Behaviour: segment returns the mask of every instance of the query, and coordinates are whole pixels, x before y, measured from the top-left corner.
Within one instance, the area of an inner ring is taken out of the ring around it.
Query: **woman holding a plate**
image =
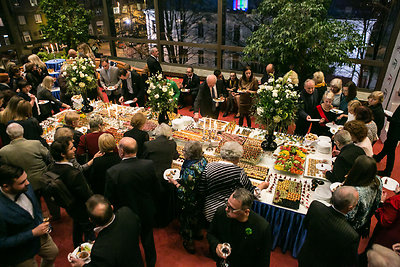
[[[242,76],[239,81],[239,87],[237,92],[240,93],[239,104],[239,111],[240,115],[239,120],[239,125],[243,127],[244,118],[246,118],[248,127],[251,128],[251,115],[250,117],[252,102],[252,95],[256,94],[258,89],[258,80],[254,77],[250,66],[246,66],[243,72]]]
[[[313,113],[314,113],[311,118],[320,119],[319,122],[313,123],[312,127],[311,132],[318,135],[319,137],[320,135],[327,136],[332,136],[332,135],[329,130],[330,130],[328,126],[326,124],[330,122],[334,122],[337,118],[337,114],[331,111],[333,108],[332,103],[334,99],[334,94],[331,92],[326,92],[323,97],[323,101],[320,105],[316,106]]]

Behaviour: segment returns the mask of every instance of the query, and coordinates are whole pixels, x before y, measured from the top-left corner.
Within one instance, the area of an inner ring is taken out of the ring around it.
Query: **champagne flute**
[[[229,265],[226,260],[226,256],[227,258],[231,253],[231,247],[229,243],[223,243],[221,247],[221,251],[222,253],[225,258],[222,264],[222,267],[229,267]]]

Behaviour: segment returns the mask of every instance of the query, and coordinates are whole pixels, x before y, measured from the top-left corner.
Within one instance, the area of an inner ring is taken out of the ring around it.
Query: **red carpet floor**
[[[168,227],[160,229],[154,229],[154,235],[157,253],[157,267],[163,267],[210,266],[215,266],[214,261],[208,257],[208,244],[205,238],[201,241],[196,241],[196,247],[197,253],[194,255],[188,254],[183,247],[181,239],[179,235],[179,222],[173,221]],[[73,250],[72,239],[72,221],[63,210],[61,220],[52,223],[53,229],[51,234],[60,251],[59,255],[56,261],[56,267],[62,267],[70,266],[67,260],[67,254]],[[272,252],[270,266],[275,267],[293,267],[297,266],[297,260],[292,257],[290,252],[282,253],[279,247]],[[399,181],[400,175],[400,170],[399,163],[395,165],[392,177]],[[382,143],[378,141],[374,147],[374,153],[379,152],[382,147]],[[359,251],[363,251],[369,239],[361,240]],[[183,115],[192,115],[188,107],[178,111]],[[385,159],[377,165],[379,170],[383,169],[385,163]],[[396,164],[400,158],[400,149],[396,149]],[[232,114],[226,118],[222,118],[222,113],[219,118],[229,121],[234,119]],[[377,221],[373,219],[373,227],[371,227],[371,233]],[[388,196],[392,196],[391,191]]]

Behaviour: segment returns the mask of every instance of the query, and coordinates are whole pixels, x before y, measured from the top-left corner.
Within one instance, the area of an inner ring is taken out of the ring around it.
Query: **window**
[[[4,24],[2,18],[0,18],[0,27],[4,27]]]
[[[30,0],[31,7],[32,6],[37,6],[38,5],[37,0]]]
[[[25,42],[29,42],[32,41],[29,31],[26,31],[21,34],[23,34],[23,38]]]
[[[25,16],[18,16],[18,20],[20,25],[26,25],[26,23]]]
[[[34,18],[36,23],[42,23],[42,19],[41,14],[34,14]]]
[[[240,41],[240,25],[234,25],[233,41],[233,42],[237,42],[236,43]]]
[[[198,33],[198,37],[200,38],[204,38],[204,26],[202,22],[199,22],[197,26],[199,27],[197,27]]]
[[[238,54],[233,54],[232,57],[232,69],[237,70],[239,69],[239,61],[240,59]]]
[[[198,53],[198,64],[204,64],[204,52],[203,50],[199,50]]]

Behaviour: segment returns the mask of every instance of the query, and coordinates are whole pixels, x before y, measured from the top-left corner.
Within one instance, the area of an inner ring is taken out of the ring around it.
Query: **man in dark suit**
[[[353,144],[350,133],[346,130],[342,130],[337,132],[334,136],[334,141],[337,147],[341,151],[333,151],[333,156],[337,156],[337,157],[333,165],[332,171],[326,171],[325,174],[326,178],[332,182],[343,182],[350,169],[351,169],[355,160],[361,155],[365,155],[364,150],[360,147]]]
[[[208,75],[205,82],[202,83],[199,88],[199,92],[196,98],[194,105],[194,118],[196,122],[199,118],[199,108],[200,110],[200,114],[204,117],[210,117],[215,119],[219,119],[218,118],[220,107],[220,103],[216,103],[213,99],[218,98],[222,96],[223,90],[220,85],[217,81],[217,77],[214,75]]]
[[[156,262],[156,253],[153,235],[153,226],[155,211],[155,199],[160,190],[159,182],[155,174],[154,163],[150,160],[136,158],[137,146],[135,139],[128,137],[123,137],[119,143],[118,153],[122,159],[121,163],[115,165],[108,170],[106,176],[106,184],[105,195],[117,209],[126,206],[139,216],[142,227],[140,235],[145,254],[146,262],[146,266],[154,267]]]
[[[357,260],[357,252],[360,238],[358,234],[347,221],[345,215],[357,205],[358,199],[358,191],[353,187],[344,186],[339,188],[333,193],[332,200],[333,206],[329,206],[317,201],[313,201],[307,213],[304,223],[307,233],[305,242],[300,252],[298,261],[300,267],[321,267],[319,266],[333,267],[356,266]]]
[[[87,183],[85,178],[80,170],[76,169],[70,161],[75,158],[75,149],[71,136],[60,136],[50,145],[50,152],[55,162],[48,167],[48,170],[56,174],[60,175],[60,178],[67,188],[73,197],[73,201],[69,206],[65,208],[68,214],[73,220],[73,242],[75,248],[84,242],[96,239],[93,230],[93,226],[89,221],[87,212],[85,207],[85,203],[92,194],[92,192]]]
[[[9,85],[10,79],[8,74],[6,73],[0,73],[0,91],[11,90],[10,86]]]
[[[122,95],[119,100],[120,103],[130,100],[134,101],[129,105],[136,106],[136,102],[139,107],[143,107],[145,100],[145,85],[142,79],[138,73],[135,70],[131,71],[123,69],[119,69],[119,76],[122,81]]]
[[[182,90],[179,99],[179,103],[182,105],[178,108],[180,109],[185,107],[185,96],[189,94],[191,95],[192,99],[192,107],[197,96],[200,84],[200,79],[194,72],[194,71],[193,67],[188,67],[185,75],[184,75],[182,84],[180,89],[187,90],[189,90],[184,92]],[[193,107],[189,110],[193,112]]]
[[[20,167],[4,164],[0,166],[0,260],[2,266],[37,266],[34,258],[37,253],[42,259],[42,266],[53,266],[55,260],[58,254],[58,249],[49,234],[49,222],[43,222],[41,208],[36,198],[33,190],[27,178],[27,174]]]
[[[98,227],[94,228],[98,235],[91,251],[91,259],[90,263],[85,265],[86,267],[95,266],[122,267],[139,267],[144,266],[139,246],[140,222],[138,216],[131,211],[128,207],[121,207],[114,215],[112,206],[108,200],[101,195],[93,195],[86,203],[87,208],[91,221]],[[72,267],[80,267],[84,265],[84,261],[81,259],[72,258]]]
[[[100,83],[101,87],[105,90],[110,102],[112,102],[116,103],[116,102],[119,98],[121,94],[121,91],[120,86],[122,82],[119,78],[119,70],[116,66],[111,66],[107,57],[103,57],[105,58],[102,58],[100,63],[102,67],[100,71]]]
[[[147,60],[147,65],[151,76],[158,74],[162,74],[163,73],[162,68],[158,60],[159,52],[156,46],[150,49],[150,55]]]
[[[252,203],[254,198],[252,193],[243,188],[237,188],[228,199],[226,206],[218,208],[214,216],[208,231],[207,237],[210,247],[210,252],[217,263],[217,267],[225,258],[231,267],[250,266],[267,267],[270,263],[270,257],[272,242],[272,236],[270,224],[263,218],[251,210]],[[231,252],[229,256],[223,255],[223,243],[229,243],[231,248]]]
[[[386,156],[387,156],[386,166],[384,170],[378,171],[378,175],[385,176],[389,176],[390,178],[394,166],[395,158],[395,153],[398,143],[400,140],[400,106],[396,108],[396,109],[392,116],[388,118],[389,124],[389,128],[387,134],[387,138],[381,151],[379,154],[373,156],[376,161],[379,162]],[[400,97],[400,89],[398,93]]]

